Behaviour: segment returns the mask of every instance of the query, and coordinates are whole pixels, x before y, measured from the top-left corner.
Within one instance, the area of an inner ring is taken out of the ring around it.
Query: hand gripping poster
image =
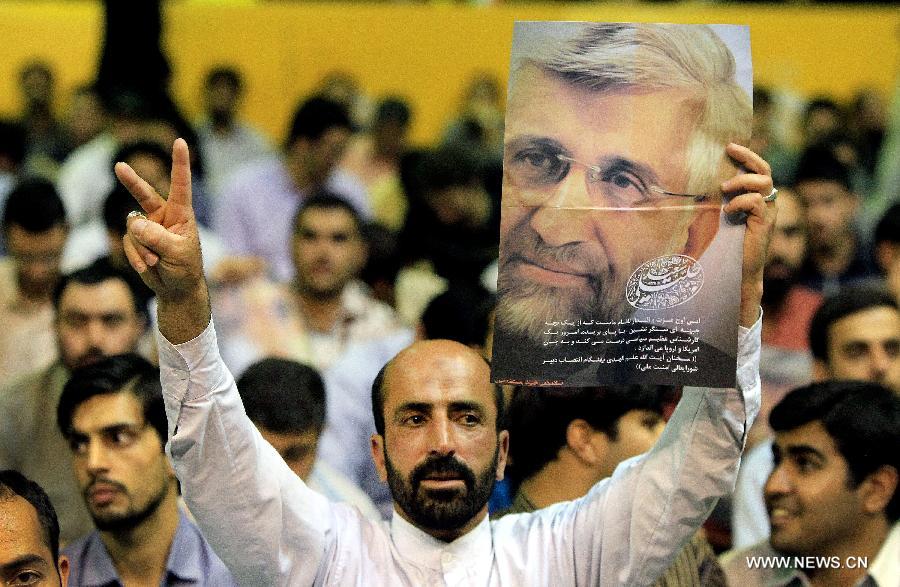
[[[514,29],[505,134],[498,289],[492,374],[496,382],[532,385],[582,386],[635,383],[733,387],[735,379],[744,219],[725,216],[720,182],[741,172],[724,151],[729,141],[745,145],[750,135],[752,75],[748,26],[555,22],[519,22]]]

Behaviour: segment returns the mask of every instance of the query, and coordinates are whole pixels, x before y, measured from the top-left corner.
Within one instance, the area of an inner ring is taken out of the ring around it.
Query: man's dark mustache
[[[410,476],[410,483],[414,490],[417,491],[422,481],[427,477],[434,474],[448,475],[452,475],[461,479],[469,492],[473,489],[476,481],[474,472],[469,468],[451,455],[442,455],[444,456],[430,457],[420,464],[416,466]]]
[[[596,282],[598,273],[606,262],[595,258],[578,243],[568,243],[558,246],[548,245],[525,220],[514,228],[514,235],[503,244],[502,266],[525,260],[544,266],[560,266],[570,268],[576,272],[590,275],[592,283]]]
[[[87,499],[93,490],[95,490],[98,485],[104,485],[112,487],[121,492],[127,493],[127,488],[122,484],[104,477],[95,477],[83,492],[84,497]]]

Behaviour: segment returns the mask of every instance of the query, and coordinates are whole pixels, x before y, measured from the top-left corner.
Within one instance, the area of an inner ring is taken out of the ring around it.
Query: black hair
[[[296,110],[292,118],[286,142],[287,147],[291,145],[301,138],[312,141],[317,140],[330,129],[335,128],[353,129],[347,109],[338,102],[320,96],[316,96],[301,103]]]
[[[16,121],[0,119],[0,158],[6,157],[15,168],[21,165],[25,158],[26,152],[26,131],[22,124]]]
[[[30,480],[16,470],[1,470],[0,475],[0,501],[10,500],[16,495],[26,500],[36,511],[44,543],[49,549],[53,558],[52,564],[56,567],[59,557],[59,525],[57,515],[53,506],[45,491],[35,482]]]
[[[846,288],[827,298],[815,313],[810,323],[809,336],[810,348],[814,358],[827,363],[829,359],[828,352],[831,326],[836,322],[850,315],[873,308],[882,307],[888,307],[898,310],[897,301],[885,290],[869,286],[846,287]]]
[[[110,280],[121,280],[128,288],[136,312],[146,318],[146,308],[142,306],[141,300],[143,299],[124,273],[107,264],[94,263],[89,266],[64,275],[60,279],[54,289],[52,300],[54,308],[58,312],[61,297],[70,284],[74,283],[91,286],[100,284]]]
[[[69,438],[72,433],[72,418],[77,407],[94,396],[129,392],[141,403],[144,420],[154,428],[163,447],[167,440],[167,423],[161,387],[159,370],[145,359],[134,353],[128,353],[104,358],[97,362],[74,370],[69,380],[65,385],[57,407],[57,425],[64,437]]]
[[[772,102],[772,96],[770,91],[767,87],[755,86],[752,93],[752,101],[754,110],[768,107]]]
[[[354,225],[357,232],[362,236],[363,230],[363,221],[358,211],[344,198],[337,194],[324,189],[320,189],[309,196],[302,202],[295,215],[293,222],[293,233],[296,234],[300,226],[300,222],[307,211],[311,209],[342,210],[351,216]]]
[[[844,113],[835,101],[830,98],[823,96],[818,96],[809,101],[804,109],[803,118],[804,125],[808,122],[814,112],[820,110],[826,110],[833,113],[839,117]]]
[[[51,182],[41,179],[29,179],[16,186],[8,196],[3,214],[2,222],[3,230],[7,231],[13,225],[17,226],[30,233],[41,233],[61,225],[66,225],[66,217],[64,205],[56,189]]]
[[[374,289],[381,283],[394,284],[403,265],[402,259],[399,254],[397,233],[376,222],[365,222],[362,227],[362,233],[368,252],[365,265],[360,272],[360,278],[368,285]]]
[[[418,163],[414,172],[414,180],[425,196],[453,187],[467,186],[482,182],[482,164],[478,155],[474,150],[456,146],[445,146],[435,150],[427,152]]]
[[[373,119],[373,125],[382,124],[389,121],[393,121],[404,127],[408,125],[411,119],[411,109],[406,101],[397,97],[389,97],[382,100],[377,107]]]
[[[112,162],[125,162],[137,155],[142,155],[149,156],[157,160],[167,169],[171,163],[171,154],[161,145],[154,141],[144,140],[130,142],[122,145],[113,157]]]
[[[768,421],[775,432],[790,431],[812,422],[821,422],[847,464],[854,488],[868,476],[882,466],[891,466],[900,474],[900,398],[890,390],[876,383],[853,381],[830,381],[809,385],[793,390],[772,410]],[[886,516],[892,524],[900,517],[900,490],[895,490],[893,496],[886,509]]]
[[[205,87],[209,88],[221,82],[223,82],[230,86],[235,92],[240,92],[243,87],[243,80],[241,75],[238,70],[230,66],[217,66],[208,72],[205,79]]]
[[[384,406],[384,381],[388,367],[393,363],[393,358],[381,368],[372,384],[371,393],[371,399],[373,415],[376,431],[380,435],[384,435],[385,429]],[[506,429],[506,406],[502,389],[498,384],[492,384],[497,417],[496,415],[495,427],[498,433],[502,430]],[[489,365],[491,364],[485,357],[484,361]]]
[[[462,282],[450,283],[447,290],[431,300],[420,317],[427,339],[447,339],[456,341],[466,345],[484,345],[489,327],[490,315],[494,305],[493,296],[479,285]]]
[[[104,201],[103,210],[103,218],[106,229],[121,237],[125,235],[127,228],[127,215],[133,211],[141,211],[141,207],[125,186],[117,182]]]
[[[508,410],[508,420],[510,436],[510,473],[512,482],[516,485],[536,474],[548,463],[556,459],[561,448],[567,444],[567,428],[574,419],[583,419],[594,429],[605,434],[613,441],[617,439],[619,431],[618,422],[628,412],[634,410],[646,410],[662,414],[664,401],[673,391],[672,387],[643,385],[611,386],[573,388],[549,388],[519,387],[514,394]]]
[[[900,202],[894,204],[884,212],[877,225],[874,232],[874,244],[878,244],[883,242],[896,243],[900,243]]]
[[[823,143],[808,147],[801,155],[796,167],[794,177],[794,185],[796,186],[806,181],[831,181],[839,184],[848,190],[852,192],[851,171],[836,155],[831,143]]]
[[[318,372],[310,366],[286,359],[268,358],[251,365],[236,382],[247,416],[254,424],[276,433],[302,433],[313,431],[318,435],[324,429],[326,414],[326,396],[324,384]]]

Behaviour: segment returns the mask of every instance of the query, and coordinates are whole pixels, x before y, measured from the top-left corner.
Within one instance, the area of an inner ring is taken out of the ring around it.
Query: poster
[[[499,383],[572,386],[636,383],[733,387],[735,377],[744,221],[723,215],[720,182],[740,172],[723,151],[728,142],[746,143],[750,135],[752,78],[748,27],[732,25],[688,25],[623,23],[519,22],[514,28],[506,120],[498,288],[492,378]]]

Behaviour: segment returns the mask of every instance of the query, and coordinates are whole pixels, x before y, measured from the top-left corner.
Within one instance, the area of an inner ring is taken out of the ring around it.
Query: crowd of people
[[[54,71],[38,61],[23,65],[19,79],[25,106],[19,119],[0,122],[0,191],[3,257],[0,266],[0,579],[80,585],[531,584],[897,586],[900,582],[900,199],[897,141],[875,97],[863,93],[848,108],[826,98],[811,100],[799,121],[802,144],[788,146],[778,134],[772,93],[755,91],[751,151],[728,150],[744,169],[732,207],[749,215],[743,282],[752,295],[742,296],[736,389],[727,391],[639,385],[539,389],[489,384],[503,173],[503,102],[500,85],[485,75],[474,79],[458,117],[434,145],[412,146],[406,138],[415,113],[400,96],[369,100],[346,74],[329,74],[315,93],[299,102],[280,146],[241,119],[242,75],[230,66],[216,67],[202,80],[205,112],[190,126],[172,104],[135,88],[79,87],[63,116],[54,111]]]

